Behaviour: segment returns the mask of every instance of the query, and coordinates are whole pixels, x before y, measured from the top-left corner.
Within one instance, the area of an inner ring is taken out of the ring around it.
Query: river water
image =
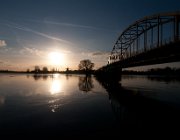
[[[91,136],[121,136],[121,132],[139,130],[137,131],[147,130],[152,133],[156,133],[160,129],[170,130],[171,129],[180,126],[180,81],[175,78],[168,78],[157,76],[122,76],[120,82],[104,81],[98,80],[94,76],[88,77],[81,75],[71,75],[55,74],[51,75],[15,74],[0,74],[0,131],[2,135],[21,135],[25,134],[32,135],[43,135],[65,137],[71,137],[82,136],[86,137]]]

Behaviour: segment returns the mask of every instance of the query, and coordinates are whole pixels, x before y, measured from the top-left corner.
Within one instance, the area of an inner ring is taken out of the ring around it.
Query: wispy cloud
[[[38,31],[36,31],[30,28],[16,24],[8,21],[8,23],[6,23],[7,26],[18,29],[24,31],[32,33],[46,38],[53,40],[58,41],[62,43],[69,44],[73,44],[71,42],[64,39],[63,39],[49,35]]]
[[[1,58],[0,63],[1,65],[0,66],[9,66],[10,64],[10,62],[5,60],[2,60]]]
[[[105,59],[106,61],[106,57],[107,59],[110,53],[108,52],[104,52],[98,51],[96,52],[82,52],[81,55],[89,58],[93,58],[94,60],[94,58],[101,59]]]
[[[29,53],[33,55],[42,56],[44,56],[45,52],[42,51],[35,48],[31,48],[25,47],[24,48],[20,50],[21,55],[22,54],[26,54]]]
[[[8,46],[7,45],[5,40],[0,40],[0,47]]]
[[[92,56],[101,56],[104,55],[102,56],[107,55],[107,56],[111,53],[107,52],[103,52],[97,51],[99,52],[94,52],[93,51]]]
[[[59,25],[71,27],[82,28],[90,29],[97,30],[101,29],[102,28],[97,28],[92,26],[88,26],[75,24],[67,23],[59,22],[49,21],[45,20],[47,21],[43,21],[48,24],[50,24]]]
[[[64,26],[76,28],[80,28],[92,30],[101,30],[111,32],[118,32],[113,30],[112,30],[99,27],[90,26],[77,24],[68,23],[62,22],[58,22],[47,20],[43,21],[37,20],[29,20],[27,21],[42,23],[56,25]]]

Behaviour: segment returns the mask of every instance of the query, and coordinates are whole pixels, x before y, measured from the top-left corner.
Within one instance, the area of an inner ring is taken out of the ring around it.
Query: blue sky
[[[107,57],[118,37],[125,28],[137,20],[145,16],[163,12],[171,12],[180,10],[180,0],[168,0],[164,1],[152,0],[78,0],[0,0],[0,69],[8,69],[25,70],[28,68],[33,69],[34,65],[53,67],[57,67],[63,70],[67,67],[71,69],[77,69],[80,60],[84,59],[88,59],[92,60],[97,68],[107,63]],[[59,65],[54,65],[47,55],[52,52],[62,53],[63,57]]]

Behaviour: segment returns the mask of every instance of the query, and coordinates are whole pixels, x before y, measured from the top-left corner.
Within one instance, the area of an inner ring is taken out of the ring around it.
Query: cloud
[[[108,52],[104,52],[98,51],[96,52],[82,52],[81,55],[84,56],[96,58],[101,58],[99,57],[103,58],[101,57],[107,57],[111,54]]]
[[[105,56],[103,55],[107,56],[111,53],[107,52],[103,52],[97,51],[99,52],[94,52],[93,51],[92,56],[103,56],[101,55]]]
[[[0,40],[0,47],[3,47],[7,46],[6,42],[4,41],[6,40]]]
[[[35,48],[31,48],[25,47],[21,50],[20,49],[20,53],[23,54],[27,54],[28,53],[39,56],[43,56],[44,54],[44,52]]]
[[[90,26],[77,24],[68,23],[62,22],[58,22],[47,20],[43,21],[37,20],[27,20],[33,22],[42,23],[54,25],[64,26],[68,27],[79,28],[93,30],[99,30],[111,32],[119,33],[119,32],[112,30],[99,27]]]
[[[48,21],[44,21],[45,23],[50,24],[59,25],[71,27],[79,28],[83,28],[95,30],[100,30],[101,29],[102,31],[102,28],[98,28],[91,26],[80,25],[76,24],[66,23],[60,22]],[[104,30],[104,29],[103,28],[103,30]]]
[[[34,30],[20,25],[14,23],[8,22],[10,23],[6,24],[7,26],[18,29],[19,30],[20,30],[32,33],[46,38],[53,40],[58,41],[62,43],[69,44],[73,44],[71,42],[64,39],[58,38],[44,33],[40,32]]]

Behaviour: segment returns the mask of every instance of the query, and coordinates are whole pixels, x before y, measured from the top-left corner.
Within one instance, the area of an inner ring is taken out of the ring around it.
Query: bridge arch
[[[180,23],[180,11],[176,12],[170,13],[163,13],[145,17],[135,22],[125,29],[118,38],[112,50],[108,60],[108,64],[118,61],[126,59],[132,57],[134,57],[139,54],[162,46],[168,44],[172,42],[176,42],[180,40],[180,27],[179,29]]]

